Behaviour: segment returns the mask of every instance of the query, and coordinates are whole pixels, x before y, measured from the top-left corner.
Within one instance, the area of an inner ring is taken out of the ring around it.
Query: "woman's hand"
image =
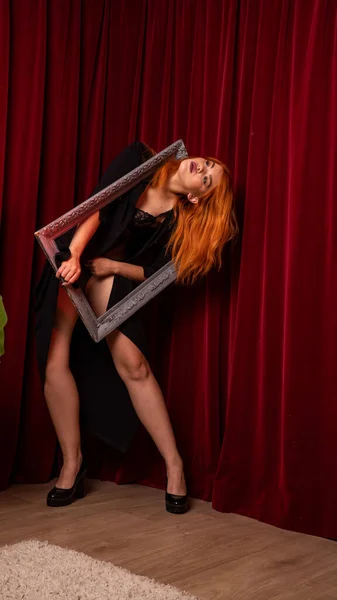
[[[108,259],[109,258],[97,258],[87,262],[87,264],[93,276],[100,278],[107,277],[113,275],[118,275],[137,282],[141,282],[145,281],[144,271],[143,267]]]
[[[60,279],[61,278],[64,280],[62,284],[63,287],[66,287],[74,283],[79,277],[81,273],[81,267],[79,257],[76,255],[72,255],[69,260],[62,262],[62,263],[55,276]]]
[[[96,258],[90,261],[88,261],[87,265],[91,271],[92,275],[98,278],[102,278],[118,274],[120,262],[112,260],[108,258],[100,257],[102,258]]]

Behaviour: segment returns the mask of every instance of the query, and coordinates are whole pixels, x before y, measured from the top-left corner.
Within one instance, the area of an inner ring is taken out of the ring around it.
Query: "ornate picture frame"
[[[35,232],[35,236],[52,267],[56,273],[55,255],[58,251],[55,239],[73,227],[78,225],[91,215],[128,191],[154,172],[168,160],[173,157],[179,159],[188,156],[183,140],[178,140],[137,167],[107,187],[41,229]],[[81,289],[76,289],[72,286],[65,288],[79,315],[93,340],[98,343],[128,318],[173,282],[176,278],[176,273],[173,263],[169,262],[145,281],[119,302],[100,317],[96,316],[85,295]]]

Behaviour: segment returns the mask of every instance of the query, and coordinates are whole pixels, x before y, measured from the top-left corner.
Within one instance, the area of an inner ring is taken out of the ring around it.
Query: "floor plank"
[[[0,545],[10,544],[27,539],[38,539],[79,551],[98,559],[107,561],[163,583],[168,583],[190,592],[203,600],[337,600],[337,544],[330,541],[285,531],[236,515],[216,513],[208,502],[193,501],[191,511],[186,515],[171,515],[165,512],[163,491],[137,486],[118,486],[110,482],[90,481],[90,491],[86,498],[68,507],[58,509],[46,507],[45,496],[51,485],[15,485],[0,494]]]

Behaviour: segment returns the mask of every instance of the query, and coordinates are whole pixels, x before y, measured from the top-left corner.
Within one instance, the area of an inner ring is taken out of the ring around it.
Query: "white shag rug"
[[[140,576],[106,562],[96,560],[81,553],[36,540],[31,540],[0,548],[0,600],[49,600],[53,599],[62,600],[196,600],[196,598],[171,586],[160,584],[148,578]]]

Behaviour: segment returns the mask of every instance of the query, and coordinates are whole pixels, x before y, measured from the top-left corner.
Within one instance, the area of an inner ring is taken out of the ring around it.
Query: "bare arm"
[[[115,273],[133,281],[141,282],[145,281],[144,271],[143,267],[122,262],[117,264]]]
[[[141,282],[145,281],[144,271],[143,267],[113,260],[103,257],[99,257],[88,262],[91,272],[95,277],[102,278],[112,275],[118,275],[137,282]]]
[[[82,223],[77,229],[70,244],[69,248],[73,256],[80,257],[87,244],[97,230],[100,223],[99,212],[96,212]]]
[[[56,274],[56,278],[62,278],[64,287],[74,283],[79,277],[81,272],[80,257],[89,241],[96,231],[100,223],[99,212],[96,212],[82,223],[77,229],[73,237],[69,247],[71,254],[70,259],[62,263]]]

